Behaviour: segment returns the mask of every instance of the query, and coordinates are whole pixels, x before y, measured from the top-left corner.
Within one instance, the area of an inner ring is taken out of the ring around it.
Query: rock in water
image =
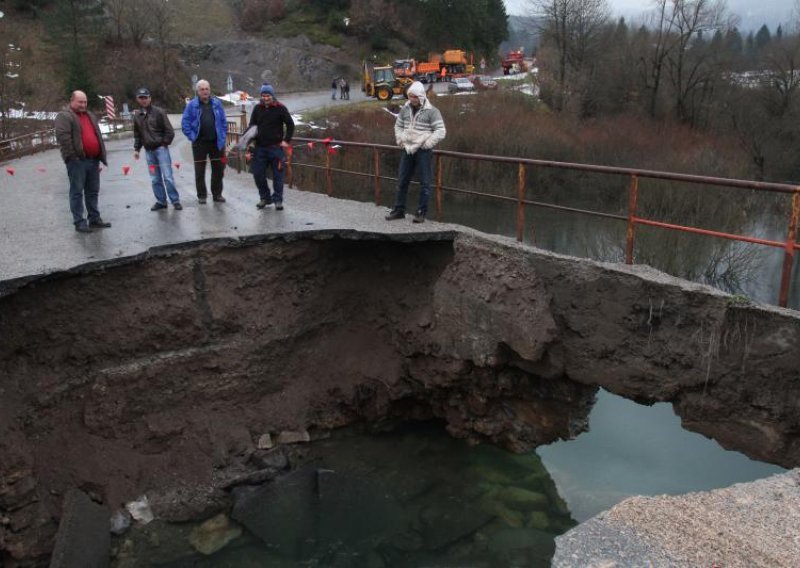
[[[241,536],[243,530],[238,526],[233,524],[225,514],[219,514],[192,530],[189,541],[194,548],[199,552],[205,555],[211,555],[223,548],[232,541]]]

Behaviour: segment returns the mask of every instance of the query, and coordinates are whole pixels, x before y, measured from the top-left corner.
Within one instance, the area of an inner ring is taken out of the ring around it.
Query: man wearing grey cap
[[[150,175],[152,188],[156,201],[150,211],[163,210],[167,208],[167,197],[177,211],[182,209],[178,192],[175,185],[169,148],[174,138],[174,130],[165,111],[159,107],[151,104],[151,94],[147,88],[140,88],[137,92],[137,101],[140,107],[134,114],[134,158],[138,161],[141,148],[144,147]]]

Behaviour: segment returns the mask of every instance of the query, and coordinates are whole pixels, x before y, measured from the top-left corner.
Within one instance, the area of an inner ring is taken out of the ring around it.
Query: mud
[[[226,490],[257,468],[251,459],[262,434],[308,429],[314,438],[341,426],[363,423],[379,427],[397,420],[441,420],[452,435],[521,451],[582,432],[598,385],[641,402],[673,401],[688,427],[759,459],[790,466],[800,463],[798,396],[800,392],[797,313],[738,305],[722,294],[642,268],[629,269],[566,258],[461,233],[452,241],[398,242],[330,233],[313,238],[211,243],[160,251],[106,268],[101,265],[31,283],[0,300],[0,549],[8,565],[35,564],[50,553],[65,493],[76,487],[112,510],[146,492],[158,517],[168,520],[202,519],[229,505]]]

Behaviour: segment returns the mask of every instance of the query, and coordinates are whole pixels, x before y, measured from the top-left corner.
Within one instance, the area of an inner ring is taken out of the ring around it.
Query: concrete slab
[[[173,161],[182,164],[174,173],[184,210],[149,211],[154,202],[146,160],[133,161],[132,136],[107,142],[109,166],[101,172],[100,212],[104,219],[112,223],[112,228],[82,234],[74,231],[68,204],[68,183],[65,166],[56,149],[4,163],[0,175],[0,194],[4,198],[0,214],[0,296],[7,294],[26,282],[52,273],[73,270],[84,265],[125,259],[146,253],[153,248],[209,239],[281,238],[292,233],[332,230],[380,235],[405,235],[411,238],[452,238],[457,227],[428,221],[423,225],[413,225],[410,218],[389,223],[383,219],[386,209],[369,204],[327,197],[323,194],[286,189],[285,210],[279,213],[273,209],[257,210],[258,194],[251,176],[228,167],[224,181],[225,203],[200,205],[196,199],[190,143],[178,132],[172,149]],[[123,173],[123,166],[131,166],[128,176]],[[7,174],[5,167],[14,168],[14,175]]]
[[[72,568],[80,566],[86,568],[104,568],[110,566],[110,513],[106,508],[93,502],[86,494],[74,488],[68,492],[64,500],[62,516],[49,568]]]

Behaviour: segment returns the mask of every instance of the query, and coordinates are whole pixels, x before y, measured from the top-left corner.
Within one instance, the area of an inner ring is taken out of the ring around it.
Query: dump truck
[[[524,72],[528,70],[527,64],[524,59],[524,51],[521,47],[519,50],[515,50],[509,51],[505,59],[501,63],[504,75],[506,75]]]
[[[426,82],[431,82],[443,80],[449,80],[456,77],[464,77],[475,73],[475,67],[472,61],[472,55],[462,50],[447,50],[442,54],[434,53],[430,54],[428,62],[416,62],[416,78],[421,81]]]
[[[416,64],[416,60],[412,58],[413,59],[398,59],[393,62],[392,66],[396,77],[401,78],[408,78],[415,79],[417,74]]]
[[[391,66],[376,66],[368,62],[364,61],[362,65],[362,91],[369,97],[374,97],[384,101],[391,99],[395,95],[401,95],[406,96],[407,89],[414,80],[408,77],[396,77],[394,70]]]

